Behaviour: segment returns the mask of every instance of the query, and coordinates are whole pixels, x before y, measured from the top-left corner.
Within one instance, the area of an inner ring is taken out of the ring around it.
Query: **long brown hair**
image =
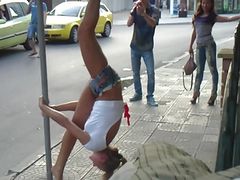
[[[123,155],[119,153],[117,148],[109,147],[107,149],[108,160],[105,164],[105,174],[103,176],[103,180],[105,180],[109,179],[112,175],[115,169],[119,168],[120,167],[126,163],[127,161],[123,156]]]
[[[195,11],[194,16],[192,22],[194,22],[195,18],[201,16],[204,12],[202,6],[202,1],[204,0],[200,0],[198,4],[198,6],[196,12]],[[209,0],[211,4],[210,14],[216,14],[215,9],[215,4],[214,0]]]

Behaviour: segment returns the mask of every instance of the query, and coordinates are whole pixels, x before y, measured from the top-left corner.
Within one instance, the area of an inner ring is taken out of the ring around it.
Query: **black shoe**
[[[135,93],[133,97],[128,100],[131,102],[133,102],[142,100],[142,96],[137,94],[136,95]]]
[[[199,102],[199,100],[200,92],[194,92],[193,95],[192,99],[190,100],[191,104],[194,104],[192,105],[196,104],[197,98]]]
[[[158,105],[158,104],[153,97],[149,97],[148,99],[147,97],[147,104],[150,106],[157,107]]]
[[[214,103],[217,97],[217,95],[211,95],[210,99],[208,101],[208,105],[210,106],[214,106]]]

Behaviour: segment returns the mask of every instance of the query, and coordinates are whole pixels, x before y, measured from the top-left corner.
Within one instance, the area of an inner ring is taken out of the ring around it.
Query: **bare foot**
[[[54,166],[53,166],[51,170],[53,175],[55,178],[55,180],[63,180],[63,172],[61,172],[61,170]]]

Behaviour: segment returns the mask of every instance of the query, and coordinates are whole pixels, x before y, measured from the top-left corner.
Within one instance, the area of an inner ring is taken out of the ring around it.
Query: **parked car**
[[[5,17],[0,18],[0,49],[4,49],[22,44],[26,50],[30,50],[31,48],[27,40],[27,33],[28,25],[30,21],[31,17],[28,13],[28,1],[26,0],[0,0],[0,8],[2,11],[2,15]]]
[[[60,4],[55,7],[52,11],[48,13],[46,22],[45,31],[45,36],[47,40],[67,40],[73,43],[75,43],[78,41],[77,32],[78,27],[80,24],[82,20],[86,10],[87,2],[81,1],[68,1]],[[112,13],[103,3],[101,3],[100,8],[100,14],[98,22],[95,31],[96,33],[100,33],[103,37],[107,37],[110,36],[112,25],[113,18]]]

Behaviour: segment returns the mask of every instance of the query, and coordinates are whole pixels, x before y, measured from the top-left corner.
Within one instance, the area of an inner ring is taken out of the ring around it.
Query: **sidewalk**
[[[124,118],[120,130],[112,144],[116,145],[124,156],[130,161],[133,159],[133,155],[137,148],[143,144],[152,141],[164,141],[173,144],[189,153],[193,156],[205,162],[211,170],[214,170],[215,165],[221,116],[220,101],[220,97],[218,97],[216,106],[211,107],[207,105],[207,101],[210,95],[211,89],[211,82],[210,73],[207,69],[204,75],[204,79],[202,84],[201,97],[200,101],[195,105],[191,105],[189,101],[193,93],[184,90],[182,83],[182,68],[176,68],[173,63],[178,63],[179,67],[186,61],[186,57],[179,61],[171,63],[160,68],[155,71],[156,75],[156,80],[155,97],[159,104],[159,107],[149,107],[146,103],[146,98],[138,102],[130,103],[128,99],[134,94],[133,84],[123,91],[125,102],[128,102],[131,115],[131,124],[129,128]],[[73,180],[78,180],[82,179],[86,180],[99,179],[103,173],[93,166],[88,157],[92,153],[88,151],[78,142],[70,156],[65,169],[64,175],[64,179]],[[45,157],[43,157],[29,166],[26,170],[21,172],[17,177],[11,179],[19,180],[46,180],[46,168]],[[115,22],[122,23],[128,15],[127,12],[122,12],[114,15],[114,18],[121,17]],[[161,20],[165,22],[175,22],[182,23],[181,18],[168,17],[163,16]],[[61,145],[57,145],[52,151],[52,161],[54,164]],[[146,91],[146,75],[142,75],[142,80],[143,90]],[[187,84],[190,80],[187,76],[186,82]],[[8,176],[3,179],[10,179],[12,177]],[[185,18],[190,22],[190,18]],[[27,167],[22,167],[20,171]],[[218,70],[220,75],[221,70]]]
[[[201,98],[199,103],[193,106],[189,102],[192,93],[184,90],[182,84],[182,70],[173,68],[169,65],[156,70],[156,90],[155,96],[160,106],[156,108],[147,106],[145,97],[142,101],[133,103],[128,102],[128,99],[134,94],[133,85],[123,91],[125,103],[127,101],[130,109],[131,115],[131,125],[129,128],[123,119],[121,126],[120,131],[112,144],[116,145],[127,159],[131,161],[134,153],[137,148],[143,144],[152,141],[165,141],[171,144],[173,144],[189,153],[193,156],[204,161],[213,171],[215,165],[218,139],[220,122],[221,118],[220,113],[220,99],[217,100],[217,105],[211,107],[207,105],[207,101],[210,95],[211,90],[210,77],[210,73],[206,71],[201,92]],[[77,143],[68,161],[64,174],[64,179],[74,180],[87,179],[100,179],[102,172],[93,167],[89,159],[90,152],[83,148],[81,144]],[[25,171],[19,174],[15,179],[18,180],[41,180],[46,179],[46,171],[45,156],[33,164]],[[59,151],[60,145],[52,150],[52,157],[54,163]],[[144,75],[142,79],[143,81],[143,89],[146,89],[146,76]]]

